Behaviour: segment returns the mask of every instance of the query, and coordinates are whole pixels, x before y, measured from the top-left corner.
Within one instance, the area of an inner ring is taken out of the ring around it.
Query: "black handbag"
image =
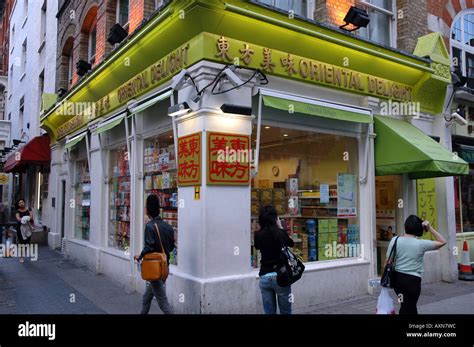
[[[397,242],[399,237],[397,235],[397,237],[391,250],[388,260],[388,262],[385,267],[384,270],[380,283],[382,287],[391,288],[393,288],[395,283],[394,276],[395,270],[396,252]]]
[[[280,256],[281,264],[277,271],[277,284],[282,287],[289,286],[294,283],[301,278],[304,271],[305,267],[302,261],[291,251],[289,247],[285,245],[282,240],[282,246]]]

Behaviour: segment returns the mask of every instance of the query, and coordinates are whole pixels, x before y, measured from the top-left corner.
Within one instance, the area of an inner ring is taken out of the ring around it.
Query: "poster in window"
[[[207,185],[250,185],[250,136],[246,135],[225,133],[209,132],[207,138]]]
[[[356,176],[351,174],[340,173],[337,177],[337,217],[342,218],[348,218],[357,217],[357,199]]]

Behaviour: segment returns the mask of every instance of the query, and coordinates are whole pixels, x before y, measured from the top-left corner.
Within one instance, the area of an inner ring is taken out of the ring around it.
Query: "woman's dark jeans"
[[[401,303],[401,307],[399,313],[400,315],[405,314],[418,315],[417,306],[417,302],[419,298],[421,291],[421,277],[411,275],[398,272],[394,273],[395,277],[394,290],[398,297]]]

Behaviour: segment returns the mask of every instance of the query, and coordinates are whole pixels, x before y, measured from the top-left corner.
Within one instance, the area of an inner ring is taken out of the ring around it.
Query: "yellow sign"
[[[429,221],[433,228],[437,230],[437,220],[436,199],[436,195],[435,178],[425,179],[417,180],[417,201],[418,215],[421,219]],[[427,239],[433,239],[431,233],[424,233],[422,238]]]
[[[8,175],[3,173],[1,173],[0,176],[0,185],[4,185],[8,183]]]
[[[264,47],[243,42],[220,36],[216,42],[216,52],[213,57],[225,62],[230,62],[237,64],[243,63],[243,65],[261,70],[265,72],[299,79],[308,80],[313,82],[381,97],[408,102],[413,100],[413,88],[410,86],[376,77],[338,66],[297,56],[290,53],[279,51]]]
[[[314,60],[248,42],[245,42],[218,35],[203,32],[202,36],[196,37],[168,54],[101,98],[90,102],[69,102],[65,99],[54,112],[58,115],[75,116],[57,128],[57,138],[59,139],[87,124],[91,121],[108,113],[156,87],[183,69],[201,60],[207,60],[233,64],[260,70],[266,73],[286,78],[309,82],[354,92],[406,102],[414,100],[413,90],[411,86],[351,70],[345,67]]]

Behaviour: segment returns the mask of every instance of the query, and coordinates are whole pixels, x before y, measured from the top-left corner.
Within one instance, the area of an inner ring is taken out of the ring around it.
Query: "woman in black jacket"
[[[280,314],[291,314],[291,286],[281,287],[277,284],[277,269],[281,264],[280,255],[283,244],[293,248],[294,242],[282,228],[278,218],[276,210],[272,205],[264,206],[260,209],[259,220],[260,230],[255,233],[254,244],[256,248],[261,251],[261,265],[259,274],[260,278],[259,285],[261,291],[264,310],[265,314],[276,314],[277,306],[277,300]]]

